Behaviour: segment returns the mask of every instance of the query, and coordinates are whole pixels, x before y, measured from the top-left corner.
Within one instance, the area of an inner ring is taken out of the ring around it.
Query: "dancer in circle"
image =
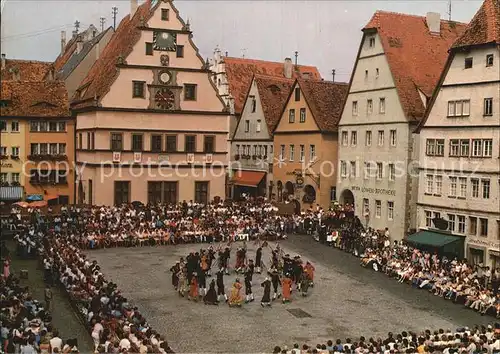
[[[266,306],[269,307],[271,306],[271,299],[270,295],[271,289],[271,282],[267,276],[264,281],[264,282],[261,283],[261,285],[264,289],[264,293],[262,298],[261,301],[261,306],[264,307]]]
[[[224,276],[224,271],[221,267],[217,273],[216,275],[217,277],[217,300],[220,301],[221,296],[226,302],[228,302],[228,298],[226,294],[225,295]]]
[[[283,294],[282,302],[285,303],[290,302],[291,300],[292,281],[289,274],[285,274],[285,275],[282,281],[282,296]]]
[[[256,273],[261,274],[262,255],[262,248],[263,247],[259,246],[256,251],[255,264],[254,264],[256,268]]]
[[[198,288],[197,274],[195,271],[192,275],[188,297],[189,300],[198,301],[198,295],[199,297]]]
[[[254,301],[254,296],[252,292],[252,270],[249,268],[248,267],[245,273],[245,279],[244,277],[245,290],[246,298],[245,303],[246,303]]]
[[[181,269],[180,268],[180,261],[177,261],[175,265],[170,268],[170,272],[172,273],[172,284],[175,290],[177,291],[179,284],[179,273]]]
[[[273,300],[277,300],[275,299],[281,297],[281,294],[278,292],[278,288],[281,282],[279,274],[276,268],[274,268],[268,273],[271,278],[271,280],[273,287],[274,292],[273,295]]]
[[[240,293],[242,286],[239,279],[237,278],[233,284],[230,296],[228,303],[230,307],[235,307],[233,306],[241,307],[242,303],[243,303],[243,299]]]
[[[212,305],[218,305],[218,303],[217,296],[215,288],[216,284],[214,279],[212,279],[211,283],[210,281],[209,289],[207,293],[204,297],[203,300],[205,304]]]

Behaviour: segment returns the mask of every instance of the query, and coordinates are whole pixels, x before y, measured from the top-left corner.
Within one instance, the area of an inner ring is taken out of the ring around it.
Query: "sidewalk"
[[[75,313],[63,288],[59,286],[52,287],[53,295],[53,313],[52,311],[53,325],[59,330],[60,336],[64,341],[70,338],[77,338],[80,352],[85,353],[89,353],[93,351],[93,343],[89,334]],[[15,250],[15,244],[11,241],[6,242],[12,258],[11,271],[18,277],[21,270],[25,268],[28,272],[28,279],[21,279],[21,286],[29,286],[34,298],[44,303],[44,293],[45,285],[43,279],[43,273],[42,269],[38,269],[38,259],[23,260],[17,257]]]

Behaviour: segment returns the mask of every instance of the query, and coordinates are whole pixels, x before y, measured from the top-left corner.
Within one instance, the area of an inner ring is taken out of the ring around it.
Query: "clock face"
[[[169,72],[165,71],[159,74],[159,81],[163,84],[168,84],[170,82],[171,76]]]
[[[158,90],[155,96],[156,107],[160,109],[169,110],[171,110],[175,108],[175,98],[174,94],[171,90],[167,89],[162,89]]]
[[[160,51],[176,51],[176,34],[174,33],[155,31],[153,35],[153,37],[154,49]]]

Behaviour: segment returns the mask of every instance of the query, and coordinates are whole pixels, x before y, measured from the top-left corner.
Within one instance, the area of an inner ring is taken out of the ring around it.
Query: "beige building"
[[[187,201],[192,200],[205,203],[217,197],[225,198],[225,193],[229,124],[225,106],[210,78],[210,71],[193,42],[189,24],[184,22],[170,0],[147,2],[138,7],[136,0],[131,0],[131,13],[122,20],[110,42],[75,94],[72,105],[77,115],[77,160],[80,170],[78,176],[78,200],[85,203],[103,205],[118,204],[139,201],[146,203]]]
[[[401,239],[416,227],[416,206],[418,187],[418,172],[413,173],[413,167],[418,164],[418,136],[413,133],[424,115],[427,103],[433,92],[445,63],[448,49],[465,28],[462,24],[440,20],[439,14],[430,13],[425,17],[377,11],[364,29],[355,65],[350,82],[348,96],[339,125],[339,162],[338,187],[340,203],[354,204],[356,215],[368,226],[381,230],[388,226],[392,239]]]
[[[481,263],[500,268],[500,98],[499,94],[500,82],[500,32],[497,27],[500,22],[500,0],[485,0],[478,12],[469,24],[461,37],[453,44],[437,90],[431,101],[427,117],[420,128],[421,143],[420,148],[420,181],[418,201],[418,225],[420,229],[431,230],[436,228],[434,219],[445,219],[448,226],[446,233],[465,240],[465,256],[473,263]]]
[[[275,161],[273,169],[274,188],[273,193],[279,202],[287,200],[295,204],[295,212],[299,212],[317,204],[327,209],[336,198],[336,184],[337,146],[338,138],[337,127],[347,94],[348,85],[344,83],[335,83],[326,81],[306,80],[297,79],[293,85],[274,133],[274,157]]]

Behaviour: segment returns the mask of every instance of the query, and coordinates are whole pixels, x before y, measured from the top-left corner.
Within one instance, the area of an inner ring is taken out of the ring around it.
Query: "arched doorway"
[[[284,201],[283,200],[283,183],[281,181],[277,181],[277,200],[280,202]]]
[[[352,191],[348,189],[344,189],[346,190],[343,190],[340,196],[340,203],[343,205],[347,204],[354,205],[354,196]]]
[[[302,199],[304,203],[312,204],[313,203],[316,201],[316,192],[313,186],[309,185],[306,185],[304,188],[304,194],[303,199]]]
[[[288,195],[292,195],[293,197],[294,193],[294,187],[292,182],[288,181],[287,183],[286,181],[285,187],[287,194]]]

